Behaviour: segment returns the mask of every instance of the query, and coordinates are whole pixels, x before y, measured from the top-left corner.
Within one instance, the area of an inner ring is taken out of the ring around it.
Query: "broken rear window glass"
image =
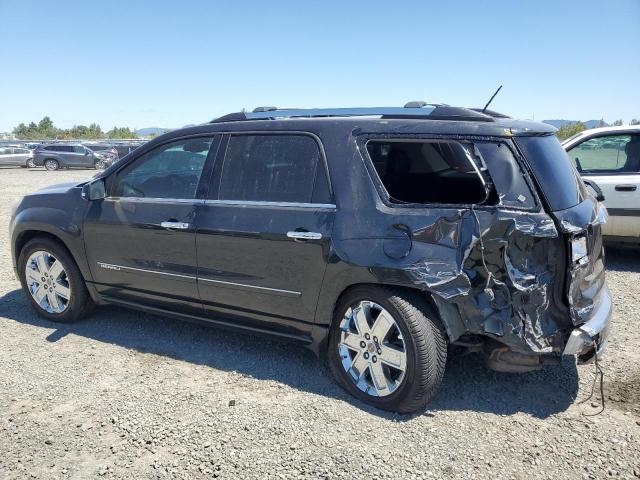
[[[525,208],[530,209],[536,207],[536,200],[525,178],[526,174],[520,166],[513,153],[506,143],[500,142],[475,142],[474,145],[477,153],[481,155],[484,164],[489,170],[491,177],[491,181],[496,189],[500,199],[500,204],[508,207]]]
[[[376,171],[392,202],[428,204],[433,203],[460,204],[479,204],[485,202],[488,196],[484,181],[473,159],[473,145],[456,142],[442,141],[369,140],[367,144],[367,150]]]

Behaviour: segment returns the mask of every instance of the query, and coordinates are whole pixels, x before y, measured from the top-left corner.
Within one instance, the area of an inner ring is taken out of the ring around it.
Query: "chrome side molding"
[[[200,282],[208,282],[217,284],[223,286],[238,287],[250,290],[259,291],[287,296],[298,297],[302,295],[303,292],[281,289],[238,283],[193,276],[189,275],[185,275],[146,269],[116,265],[98,261],[97,264],[100,268],[117,271],[123,271],[140,272],[159,275],[183,278]]]

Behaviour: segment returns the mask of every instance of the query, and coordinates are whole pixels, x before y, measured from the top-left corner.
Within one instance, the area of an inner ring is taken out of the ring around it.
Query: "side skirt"
[[[204,325],[214,325],[221,328],[232,331],[264,335],[278,339],[292,342],[300,344],[309,348],[315,352],[313,339],[307,336],[285,333],[243,325],[235,324],[223,319],[215,319],[200,317],[193,315],[175,312],[140,304],[102,295],[101,298],[103,300],[102,304],[110,304],[145,312],[148,313]]]

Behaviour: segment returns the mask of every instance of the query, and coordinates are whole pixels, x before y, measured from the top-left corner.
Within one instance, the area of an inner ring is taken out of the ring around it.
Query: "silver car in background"
[[[33,161],[34,157],[33,151],[26,148],[15,147],[11,146],[0,146],[0,166],[19,166],[25,168],[32,168],[36,166]]]

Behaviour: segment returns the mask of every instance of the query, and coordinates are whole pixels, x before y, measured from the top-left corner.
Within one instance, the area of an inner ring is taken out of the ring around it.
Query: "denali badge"
[[[122,269],[119,267],[114,265],[98,262],[98,265],[102,268],[109,269],[117,271],[119,271]]]

